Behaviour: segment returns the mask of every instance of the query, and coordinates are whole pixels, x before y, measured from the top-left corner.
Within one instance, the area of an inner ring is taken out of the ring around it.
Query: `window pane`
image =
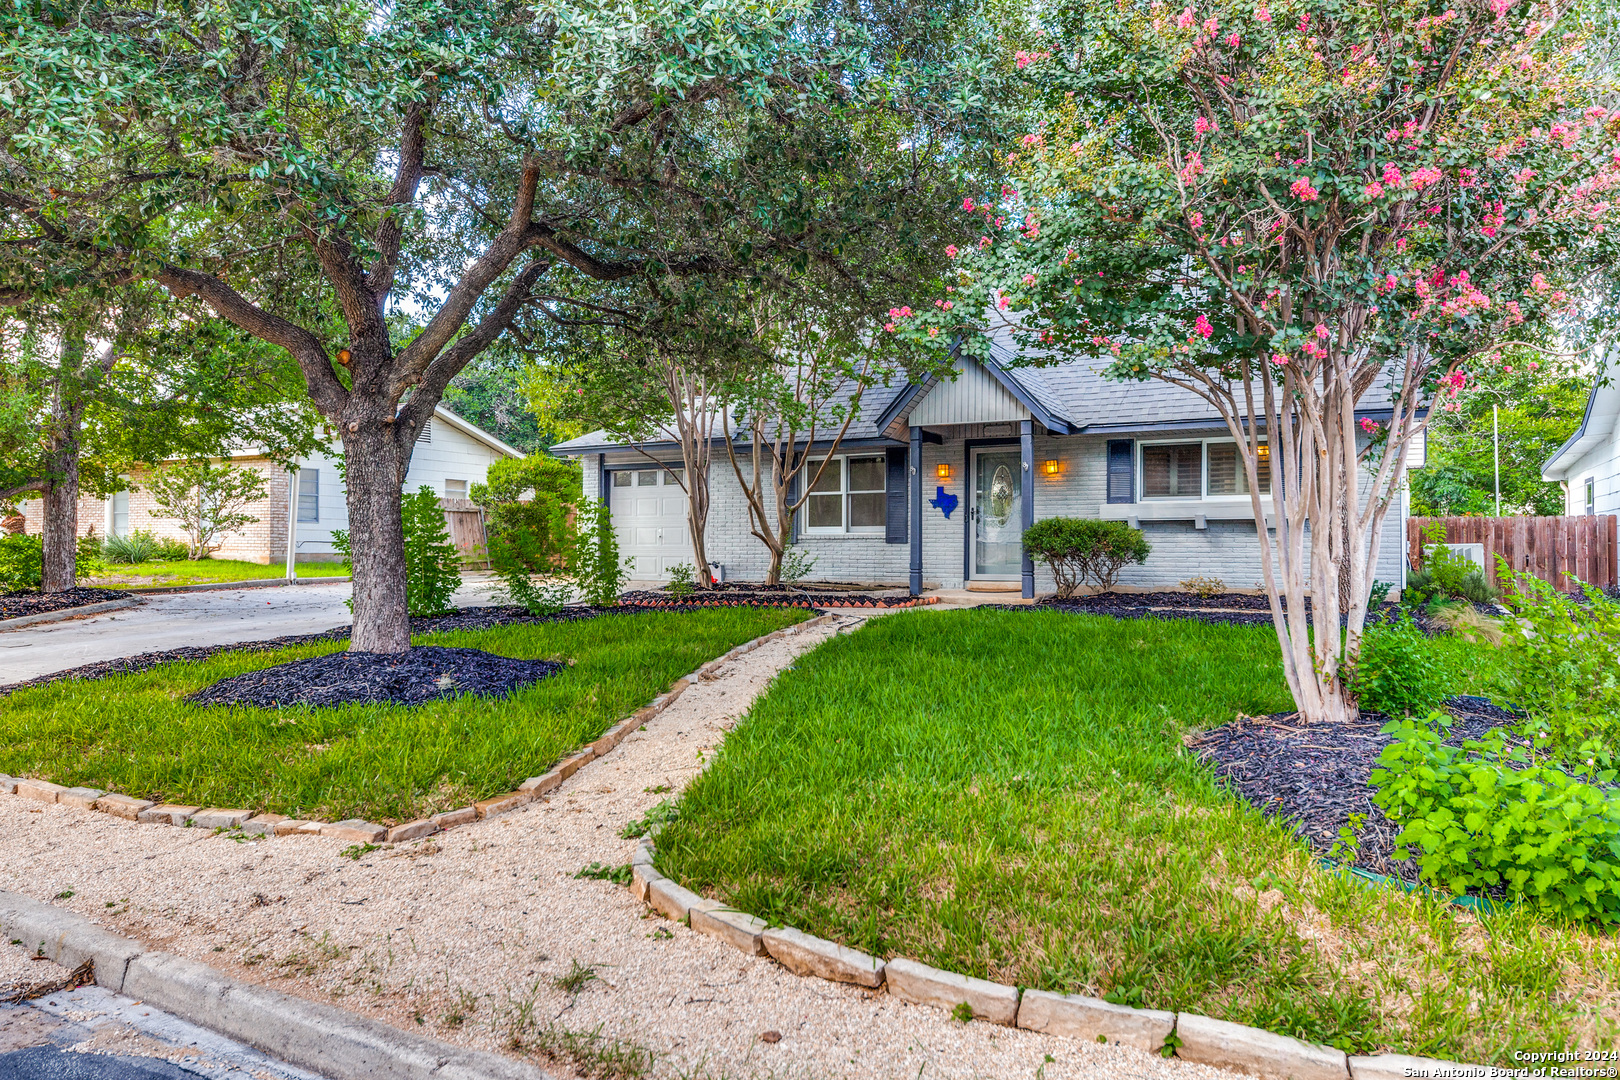
[[[684,468],[674,468],[665,473],[664,478],[664,483],[668,486],[680,486],[684,481]]]
[[[877,527],[884,527],[886,519],[885,509],[886,497],[882,492],[853,494],[849,497],[850,511],[850,528]]]
[[[808,498],[807,513],[807,527],[814,529],[828,528],[839,529],[843,528],[842,509],[842,495],[812,495]]]
[[[467,499],[468,482],[463,479],[445,479],[445,499]]]
[[[1261,443],[1257,449],[1257,457],[1256,466],[1258,482],[1258,491],[1262,494],[1270,494],[1271,470],[1269,444]]]
[[[657,486],[659,475],[659,471],[655,470],[646,470],[637,472],[637,486]]]
[[[627,471],[618,471],[611,473],[613,487],[627,487],[631,485],[631,474]]]
[[[840,492],[842,488],[842,462],[837,459],[827,463],[820,476],[809,490],[815,492]],[[814,477],[817,469],[821,467],[820,460],[813,460],[806,465],[805,470],[807,477]]]
[[[869,491],[883,491],[885,486],[886,461],[883,457],[849,459],[850,482],[849,487],[850,492]]]
[[[1210,496],[1248,494],[1246,475],[1239,461],[1238,449],[1235,443],[1213,443],[1208,448],[1208,492]]]
[[[303,468],[299,469],[297,522],[319,522],[319,477],[320,473],[318,468]]]
[[[1143,496],[1148,497],[1201,498],[1202,443],[1148,445],[1142,448]]]

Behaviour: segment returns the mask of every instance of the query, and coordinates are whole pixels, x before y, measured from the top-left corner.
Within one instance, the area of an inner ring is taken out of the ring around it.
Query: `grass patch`
[[[129,565],[111,564],[107,573],[81,582],[86,586],[115,587],[133,590],[207,583],[220,583],[277,579],[285,577],[284,563],[262,564],[238,560],[208,558],[197,560],[154,561]],[[341,562],[301,562],[296,566],[299,578],[322,578],[347,576],[348,572]]]
[[[225,652],[200,662],[176,662],[136,674],[89,681],[68,680],[19,691],[0,701],[0,771],[179,803],[235,807],[327,820],[359,817],[382,823],[409,820],[512,790],[712,658],[747,640],[807,618],[801,609],[736,609],[607,615],[591,620],[528,624],[419,636],[415,643],[467,647],[522,659],[562,659],[569,668],[502,701],[473,697],[447,699],[412,708],[380,705],[270,710],[242,707],[198,707],[181,699],[220,679],[344,648],[341,642],[262,653]]]
[[[1446,902],[1392,889],[1370,890],[1322,870],[1303,844],[1224,791],[1181,741],[1187,730],[1289,708],[1272,629],[982,610],[889,615],[800,659],[756,704],[659,834],[657,863],[666,874],[779,925],[787,923],[882,956],[905,955],[946,969],[1028,987],[1101,996],[1122,1004],[1203,1013],[1365,1053],[1383,1049],[1484,1063],[1513,1064],[1512,1051],[1613,1045],[1618,950],[1611,938],[1513,910],[1481,919]]]

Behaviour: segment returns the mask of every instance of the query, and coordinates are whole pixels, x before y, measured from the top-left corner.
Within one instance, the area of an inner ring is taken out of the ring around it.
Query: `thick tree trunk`
[[[361,421],[357,430],[346,431],[343,438],[352,569],[353,629],[350,652],[402,653],[411,648],[401,507],[401,483],[408,463],[397,447],[392,423]]]
[[[52,480],[43,492],[43,516],[42,535],[43,557],[42,591],[48,593],[65,591],[74,588],[76,583],[77,529],[77,507],[79,496],[79,459],[77,441],[53,452],[49,464]]]

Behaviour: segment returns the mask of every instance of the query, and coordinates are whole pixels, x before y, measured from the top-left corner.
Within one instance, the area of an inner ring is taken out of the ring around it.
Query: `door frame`
[[[1020,581],[1020,574],[1016,573],[1009,577],[976,577],[973,572],[974,517],[973,512],[976,506],[975,468],[975,450],[1010,446],[1016,451],[1021,451],[1021,440],[1019,436],[964,440],[964,462],[963,466],[965,507],[963,555],[964,563],[964,582],[976,580],[985,581]],[[1021,480],[1021,498],[1025,493],[1022,485],[1028,481]]]

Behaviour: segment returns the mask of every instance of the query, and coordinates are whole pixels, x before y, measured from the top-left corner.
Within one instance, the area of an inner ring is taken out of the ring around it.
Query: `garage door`
[[[663,469],[617,470],[611,473],[610,506],[621,557],[633,560],[632,578],[645,580],[666,579],[672,566],[693,561],[687,522],[687,497],[676,478]]]

